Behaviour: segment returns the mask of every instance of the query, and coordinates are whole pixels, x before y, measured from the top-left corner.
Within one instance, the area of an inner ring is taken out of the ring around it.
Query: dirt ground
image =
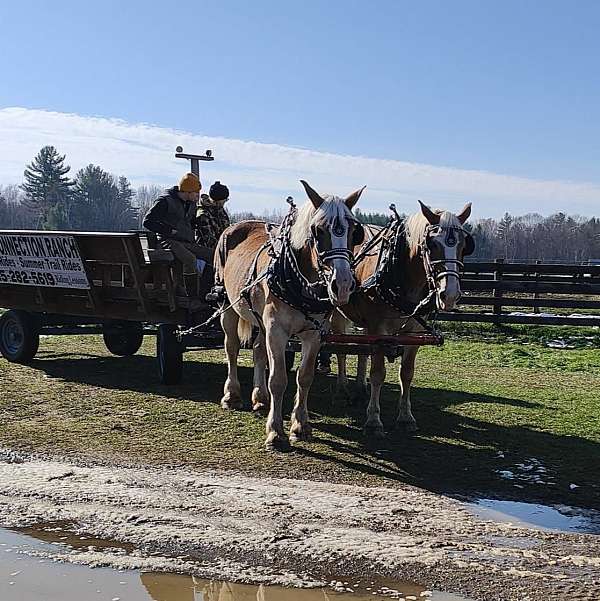
[[[458,593],[480,601],[600,599],[600,538],[592,535],[558,533],[478,520],[459,501],[407,485],[392,488],[346,485],[291,479],[260,478],[208,470],[200,472],[174,467],[145,467],[87,464],[4,451],[0,455],[0,527],[22,527],[40,523],[68,525],[69,530],[120,543],[112,547],[91,546],[58,552],[65,561],[150,570],[181,571],[211,578],[302,586],[330,585],[333,580],[362,577],[416,581],[430,589]]]

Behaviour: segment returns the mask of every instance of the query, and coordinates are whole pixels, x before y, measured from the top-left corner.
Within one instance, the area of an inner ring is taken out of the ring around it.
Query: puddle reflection
[[[468,505],[469,510],[478,518],[505,523],[511,522],[516,525],[552,531],[600,534],[600,512],[593,510],[561,505],[549,506],[531,503],[488,499],[481,499],[476,502]]]
[[[93,599],[97,601],[348,601],[365,601],[375,599],[390,598],[392,591],[400,592],[392,598],[440,601],[468,601],[461,597],[439,592],[428,593],[424,587],[414,583],[388,582],[374,584],[364,579],[356,578],[344,583],[345,587],[356,589],[354,593],[339,593],[329,589],[298,589],[273,586],[240,584],[202,579],[182,574],[97,568],[56,561],[57,551],[64,553],[64,548],[103,551],[108,547],[125,547],[118,543],[75,534],[67,530],[73,525],[65,523],[52,523],[16,532],[0,528],[0,601],[80,601]]]
[[[277,600],[286,601],[327,601],[334,598],[329,593],[321,589],[288,589],[277,587],[269,587],[262,585],[250,585],[204,580],[184,575],[157,573],[142,573],[140,577],[143,585],[153,601],[273,601]],[[360,595],[352,596],[357,600],[365,597]],[[335,595],[339,599],[341,595]]]
[[[142,573],[140,579],[153,601],[342,601],[346,600],[363,601],[375,599],[390,598],[392,591],[398,591],[399,595],[394,593],[393,598],[398,599],[408,598],[437,601],[469,601],[460,596],[428,591],[423,587],[410,583],[389,583],[389,588],[381,585],[370,587],[372,590],[359,590],[353,593],[338,593],[328,589],[298,589],[273,586],[241,584],[228,582],[212,581],[184,575],[159,573]]]

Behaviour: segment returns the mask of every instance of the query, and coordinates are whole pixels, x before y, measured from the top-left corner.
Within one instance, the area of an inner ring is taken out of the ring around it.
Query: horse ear
[[[440,215],[431,210],[431,209],[420,200],[418,200],[421,208],[422,213],[429,223],[431,225],[435,225],[439,224],[440,219]]]
[[[303,186],[309,198],[313,204],[317,210],[325,200],[304,180],[300,180],[300,182]]]
[[[465,223],[469,217],[471,213],[471,202],[468,202],[464,207],[460,214],[457,215],[457,218],[461,224]]]
[[[357,190],[346,197],[345,201],[344,201],[348,208],[352,210],[354,206],[355,206],[363,192],[366,187],[367,186],[363,186],[361,189]]]

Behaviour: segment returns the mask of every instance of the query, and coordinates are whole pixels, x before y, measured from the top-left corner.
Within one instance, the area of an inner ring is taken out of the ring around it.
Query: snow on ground
[[[552,533],[475,519],[460,502],[416,488],[371,488],[288,479],[252,478],[241,475],[169,469],[79,465],[63,461],[21,457],[0,452],[0,527],[19,527],[44,522],[72,522],[74,530],[99,537],[136,545],[133,554],[117,549],[74,549],[64,552],[64,560],[117,567],[189,572],[205,577],[309,586],[324,584],[328,577],[357,572],[397,577],[413,576],[421,568],[421,582],[431,585],[484,579],[491,587],[496,576],[507,592],[512,581],[515,586],[556,586],[561,592],[566,585],[600,589],[600,541],[589,535]]]

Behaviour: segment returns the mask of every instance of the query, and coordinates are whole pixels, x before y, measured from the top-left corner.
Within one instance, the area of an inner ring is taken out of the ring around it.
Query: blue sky
[[[258,142],[341,155],[363,156],[428,166],[491,173],[546,182],[572,182],[590,193],[576,210],[588,214],[594,213],[593,198],[600,204],[600,79],[597,72],[600,53],[600,2],[511,1],[319,1],[287,2],[222,0],[218,2],[3,2],[1,9],[0,63],[1,67],[0,108],[19,107],[79,115],[122,119],[130,124],[150,123],[167,130],[181,130],[199,136]],[[536,200],[525,195],[519,206],[517,185],[510,200],[498,192],[498,202],[535,211]],[[498,214],[503,208],[492,201],[499,186],[481,195],[482,214]],[[94,156],[93,131],[86,142],[79,138],[86,162],[101,161]],[[11,147],[20,129],[0,130],[1,145]],[[557,208],[540,195],[537,209],[544,214]],[[431,200],[443,204],[445,191],[439,185]],[[161,178],[139,166],[138,177]],[[0,181],[14,176],[0,165]],[[451,203],[463,192],[447,190]],[[383,201],[383,191],[371,202],[379,207]],[[404,190],[406,197],[421,192],[418,188]],[[279,170],[277,162],[263,169]],[[572,197],[563,199],[567,211]],[[336,185],[333,175],[326,183]]]

